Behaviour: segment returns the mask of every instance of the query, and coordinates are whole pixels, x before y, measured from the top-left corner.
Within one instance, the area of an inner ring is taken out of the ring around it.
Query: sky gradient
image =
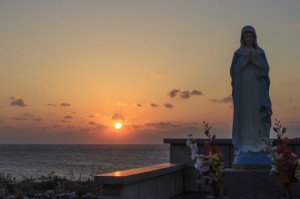
[[[300,89],[299,66],[300,44],[300,0],[255,0],[251,1],[229,0],[225,1],[203,0],[182,1],[178,0],[161,1],[155,0],[102,0],[96,1],[62,0],[40,1],[36,0],[18,1],[0,1],[0,70],[0,144],[15,143],[109,144],[128,143],[132,144],[155,143],[162,143],[164,138],[186,138],[188,134],[193,133],[195,137],[203,137],[203,120],[212,125],[212,132],[219,138],[231,138],[233,111],[231,97],[231,81],[229,71],[233,53],[239,47],[240,31],[244,25],[251,25],[255,27],[258,37],[258,45],[265,50],[270,67],[270,94],[273,112],[272,120],[279,119],[287,129],[287,135],[291,138],[297,137],[300,130]],[[124,125],[117,131],[113,125],[118,121]]]

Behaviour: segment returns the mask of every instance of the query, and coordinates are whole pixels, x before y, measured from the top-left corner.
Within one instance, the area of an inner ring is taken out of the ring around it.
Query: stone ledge
[[[176,144],[185,145],[188,138],[185,139],[181,138],[165,138],[164,141],[165,144]],[[232,145],[231,139],[216,139],[215,142],[216,144],[223,145]],[[200,144],[204,144],[204,141],[208,139],[195,139],[196,143]]]
[[[110,173],[100,174],[95,175],[94,178],[95,183],[99,184],[114,185],[123,185],[145,180],[159,176],[168,174],[176,172],[184,169],[185,168],[185,164],[181,164],[163,163],[165,164],[161,164],[144,167],[136,168],[135,169],[123,170]]]
[[[183,144],[185,145],[188,138],[188,136],[185,140],[185,138],[164,138],[164,143],[167,144]],[[232,140],[230,139],[216,139],[215,142],[216,144],[225,145],[232,145]],[[294,139],[289,139],[289,141],[288,145],[300,145],[300,138],[292,138]],[[195,139],[198,144],[204,144],[204,141],[208,139]],[[275,141],[278,139],[272,139]]]

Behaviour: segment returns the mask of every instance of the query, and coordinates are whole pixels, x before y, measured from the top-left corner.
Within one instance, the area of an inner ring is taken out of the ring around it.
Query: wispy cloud
[[[152,77],[155,78],[166,78],[168,75],[168,73],[164,71],[158,71],[160,72],[156,72],[152,73]]]
[[[64,119],[58,121],[62,123],[67,123],[71,121],[69,121]]]
[[[93,121],[89,121],[88,123],[92,128],[93,129],[99,129],[97,130],[102,129],[106,128],[107,127],[103,125],[95,122]]]
[[[178,89],[174,89],[170,91],[170,93],[169,91],[167,95],[172,98],[176,97],[180,92],[180,90]]]
[[[41,122],[43,119],[39,117],[35,118],[33,118],[33,121],[37,122]]]
[[[185,99],[191,98],[190,97],[190,92],[188,91],[182,91],[180,94],[180,98]]]
[[[88,124],[93,126],[94,125],[99,125],[95,122],[93,121],[89,121],[91,122],[88,122]]]
[[[195,122],[189,123],[184,123],[168,122],[160,121],[162,122],[158,122],[150,123],[152,122],[146,123],[144,123],[144,127],[147,128],[154,128],[159,131],[176,132],[174,131],[187,132],[197,132],[200,130],[199,125],[199,124]]]
[[[60,128],[62,126],[58,124],[54,124],[53,123],[52,128]]]
[[[159,106],[158,105],[154,103],[150,103],[150,107],[151,107],[155,108]]]
[[[34,117],[34,115],[29,113],[25,113],[21,116],[26,117]]]
[[[232,102],[232,96],[230,95],[227,97],[225,97],[219,100],[217,99],[212,99],[211,102],[218,103],[228,103]]]
[[[65,107],[71,106],[71,104],[70,103],[66,103],[64,102],[60,104],[60,106]]]
[[[178,89],[174,89],[170,91],[167,93],[167,97],[168,96],[172,98],[178,97],[179,98],[184,99],[188,99],[192,96],[199,96],[203,94],[201,91],[195,89],[191,91],[186,91],[188,90],[182,91]]]
[[[68,115],[63,117],[65,118],[63,119],[72,119],[73,117]]]
[[[136,107],[142,107],[142,105],[138,103],[134,104]]]
[[[26,113],[22,114],[22,115],[18,117],[14,117],[11,119],[16,120],[23,121],[27,120],[31,120],[35,121],[35,115],[29,113]]]
[[[16,99],[13,97],[9,98],[12,100],[10,104],[12,106],[24,107],[28,106],[28,105],[24,103],[23,99]]]
[[[164,107],[167,108],[173,108],[175,106],[171,105],[173,104],[168,103],[164,104]]]
[[[29,119],[25,117],[24,117],[14,117],[11,119],[19,121],[24,121]]]
[[[58,105],[51,103],[46,104],[49,106],[56,106]]]
[[[111,118],[113,120],[125,120],[125,117],[122,115],[118,113],[114,113]]]
[[[191,95],[202,95],[202,92],[198,90],[193,90],[191,93]]]

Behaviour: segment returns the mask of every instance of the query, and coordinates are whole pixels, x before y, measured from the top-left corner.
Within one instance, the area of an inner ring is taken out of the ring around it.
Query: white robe
[[[262,64],[262,68],[253,65],[249,65],[243,68],[243,62],[247,59],[248,53],[242,50],[240,50],[235,53],[231,67],[232,86],[233,90],[232,94],[234,106],[234,112],[232,136],[232,141],[235,148],[235,154],[240,151],[249,152],[257,152],[261,151],[265,148],[265,144],[262,142],[262,138],[258,131],[262,131],[265,136],[269,137],[269,134],[271,126],[271,117],[272,113],[271,106],[271,102],[269,96],[269,85],[270,83],[268,74],[269,70],[269,67],[263,51],[258,51],[253,55],[258,62]]]

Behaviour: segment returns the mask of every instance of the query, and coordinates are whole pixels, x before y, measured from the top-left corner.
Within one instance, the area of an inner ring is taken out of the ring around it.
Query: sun
[[[122,128],[122,124],[120,122],[116,122],[114,126],[116,130],[117,129],[121,129]]]

